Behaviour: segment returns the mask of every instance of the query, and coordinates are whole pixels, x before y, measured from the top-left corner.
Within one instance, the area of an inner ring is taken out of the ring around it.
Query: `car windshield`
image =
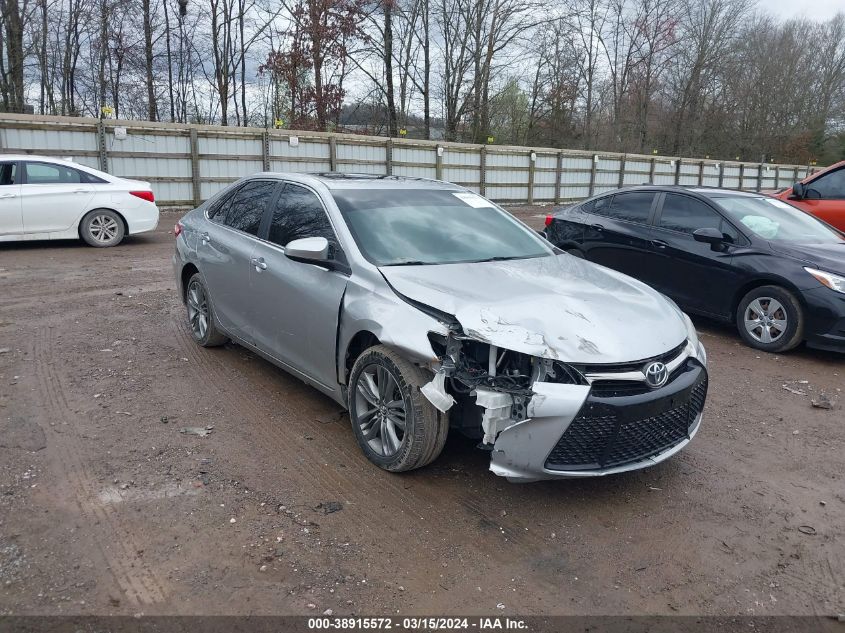
[[[379,266],[442,264],[530,258],[552,255],[553,251],[544,241],[505,212],[480,196],[469,192],[408,188],[404,189],[345,189],[332,192],[340,210],[362,253],[369,261]]]
[[[721,196],[715,199],[733,220],[765,240],[816,243],[835,243],[845,241],[845,239],[820,221],[792,206],[778,199],[761,196]]]

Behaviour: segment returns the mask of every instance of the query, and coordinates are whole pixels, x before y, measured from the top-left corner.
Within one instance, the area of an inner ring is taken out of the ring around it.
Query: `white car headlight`
[[[804,270],[814,277],[822,284],[835,291],[845,294],[845,277],[807,267],[804,267]]]

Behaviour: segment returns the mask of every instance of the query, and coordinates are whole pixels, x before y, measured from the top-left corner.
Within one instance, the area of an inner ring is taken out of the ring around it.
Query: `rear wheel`
[[[736,322],[740,335],[747,344],[759,350],[776,353],[791,350],[803,341],[804,324],[803,311],[800,304],[793,294],[785,289],[777,286],[762,286],[751,291],[740,301],[736,315]]]
[[[190,279],[186,291],[186,302],[188,322],[194,340],[203,347],[211,347],[223,345],[228,339],[216,326],[211,303],[208,292],[199,273],[195,273]]]
[[[440,413],[421,392],[419,388],[431,380],[431,373],[414,365],[389,348],[379,345],[369,348],[358,357],[351,371],[348,395],[350,418],[357,440],[367,458],[379,467],[392,472],[407,471],[427,465],[442,452],[448,432],[448,417]]]
[[[80,224],[80,235],[87,244],[96,247],[108,247],[115,246],[121,242],[125,234],[125,228],[122,218],[115,212],[104,208],[92,211],[85,215]]]

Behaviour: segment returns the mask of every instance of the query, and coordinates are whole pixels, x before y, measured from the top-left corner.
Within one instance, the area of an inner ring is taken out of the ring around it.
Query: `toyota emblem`
[[[645,376],[647,384],[653,389],[659,388],[666,384],[669,377],[669,373],[668,369],[664,363],[658,361],[650,364],[645,368]]]

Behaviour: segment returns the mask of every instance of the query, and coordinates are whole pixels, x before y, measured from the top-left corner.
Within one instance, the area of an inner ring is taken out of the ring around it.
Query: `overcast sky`
[[[785,18],[804,17],[815,20],[826,20],[833,16],[839,11],[845,11],[845,2],[841,0],[816,0],[809,2],[798,0],[760,0],[757,5],[759,9],[764,9],[775,15]]]

